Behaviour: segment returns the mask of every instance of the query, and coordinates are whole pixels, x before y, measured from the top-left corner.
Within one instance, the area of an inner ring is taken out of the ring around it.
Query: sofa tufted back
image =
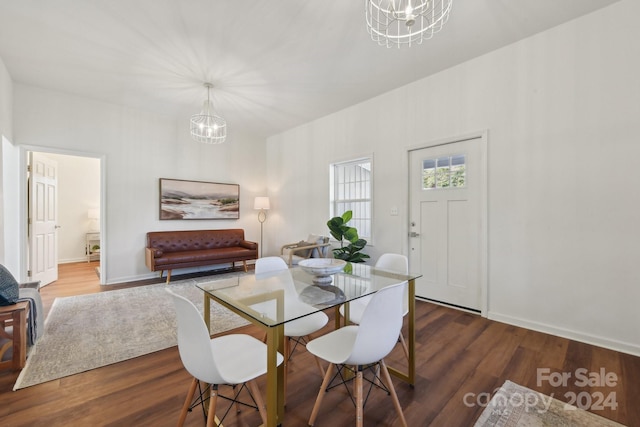
[[[147,232],[147,247],[159,250],[165,253],[230,247],[239,246],[244,239],[244,229],[222,229],[218,230],[200,230]]]

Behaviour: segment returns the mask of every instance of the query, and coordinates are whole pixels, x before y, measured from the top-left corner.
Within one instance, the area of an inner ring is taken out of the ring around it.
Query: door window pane
[[[422,189],[434,189],[457,188],[465,187],[466,183],[466,168],[465,155],[455,155],[451,156],[445,156],[437,158],[423,160],[422,185]]]
[[[446,157],[437,159],[436,176],[436,188],[442,188],[449,187],[450,157]]]
[[[435,167],[436,163],[434,159],[430,159],[426,160],[423,160],[423,172],[422,176],[423,184],[423,189],[430,189],[436,187],[435,174]]]
[[[451,187],[464,187],[465,185],[466,176],[465,159],[464,155],[451,156]]]

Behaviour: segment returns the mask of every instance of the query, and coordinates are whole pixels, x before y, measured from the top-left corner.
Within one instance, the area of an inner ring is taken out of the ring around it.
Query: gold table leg
[[[412,279],[408,281],[408,347],[409,356],[408,359],[408,372],[404,373],[392,367],[388,367],[389,372],[393,375],[399,378],[413,386],[415,385],[415,279]]]
[[[348,319],[350,319],[350,306],[349,302],[342,303],[343,311],[344,315],[342,317],[339,310],[341,306],[339,305],[335,306],[334,309],[335,316],[334,323],[335,323],[334,328],[337,329],[341,328],[343,323],[346,327],[349,323]],[[341,317],[345,319],[341,322]]]
[[[210,326],[210,318],[211,314],[210,307],[211,298],[208,293],[204,292],[204,318],[206,326],[210,333],[211,333]]]
[[[280,325],[275,327],[267,328],[267,346],[268,350],[267,357],[267,427],[276,427],[284,418],[284,362],[277,367],[277,356],[278,352],[284,355],[284,325]]]

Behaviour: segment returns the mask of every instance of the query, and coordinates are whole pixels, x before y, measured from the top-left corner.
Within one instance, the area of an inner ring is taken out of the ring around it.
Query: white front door
[[[416,296],[442,303],[478,311],[483,310],[482,297],[486,282],[486,172],[486,142],[483,136],[410,151],[410,243],[410,271],[422,273],[422,277],[416,280]]]
[[[42,287],[58,279],[58,260],[57,223],[58,216],[57,193],[57,162],[39,153],[30,152],[29,202],[29,227],[30,263],[31,279],[40,281]]]

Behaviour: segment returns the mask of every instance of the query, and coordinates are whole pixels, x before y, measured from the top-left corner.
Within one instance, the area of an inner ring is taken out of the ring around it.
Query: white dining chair
[[[375,265],[375,269],[381,269],[396,273],[404,274],[408,274],[408,259],[405,255],[392,253],[385,253],[380,256]],[[364,311],[372,296],[369,295],[364,297],[354,300],[349,303],[349,316],[348,323],[359,324]],[[406,357],[409,358],[408,348],[404,337],[401,330],[399,334],[399,339]],[[408,286],[405,291],[405,296],[403,299],[403,316],[408,315]],[[344,317],[344,305],[339,310],[341,315]]]
[[[285,379],[284,382],[286,391],[286,378],[288,374],[288,363],[296,346],[300,344],[304,346],[311,339],[310,335],[322,329],[328,322],[328,317],[325,313],[321,311],[306,315],[306,313],[316,310],[299,300],[292,278],[289,276],[283,283],[287,296],[285,299],[285,311],[289,314],[295,313],[303,317],[284,323],[284,335],[285,339],[284,352],[285,363],[284,372]],[[288,269],[287,263],[281,257],[264,257],[256,260],[255,269],[256,277],[262,277]],[[322,377],[324,374],[324,370],[319,360],[316,357],[315,360]],[[265,306],[255,305],[251,307],[259,311]],[[295,345],[292,350],[291,341],[295,341]]]
[[[285,323],[284,328],[284,337],[309,339],[309,335],[323,328],[328,322],[328,317],[324,312],[320,311]],[[288,269],[286,262],[279,257],[266,257],[256,260],[255,271],[256,277]],[[287,298],[285,304],[285,310],[302,313],[312,310],[308,305],[298,300],[294,285],[292,280],[284,282],[285,290],[291,298]]]
[[[264,424],[266,424],[266,410],[263,399],[255,379],[267,372],[267,344],[247,334],[230,334],[211,339],[208,328],[196,306],[189,300],[166,288],[167,293],[171,296],[176,310],[177,320],[177,334],[179,353],[184,367],[193,377],[189,390],[181,411],[178,426],[183,426],[188,411],[199,404],[204,405],[204,391],[200,387],[200,382],[205,383],[210,390],[209,408],[207,416],[207,427],[216,425],[216,407],[219,394],[218,390],[220,385],[234,385],[232,403],[237,402],[240,394],[246,385]],[[277,353],[277,365],[283,363],[283,356]],[[195,388],[199,388],[199,396],[194,400]],[[242,385],[237,391],[235,385]]]
[[[255,272],[256,276],[265,275],[269,273],[276,272],[288,269],[288,265],[283,259],[279,257],[272,256],[270,257],[265,257],[257,259],[255,265]]]
[[[399,418],[403,426],[407,425],[384,359],[391,352],[395,345],[402,326],[403,310],[402,300],[408,282],[404,282],[388,286],[378,291],[373,295],[362,314],[359,325],[348,325],[317,338],[307,343],[307,350],[318,357],[330,362],[326,372],[309,420],[309,425],[313,426],[317,417],[321,403],[331,381],[333,372],[336,368],[341,372],[346,369],[355,371],[355,384],[356,426],[361,427],[363,423],[364,396],[363,389],[364,376],[363,372],[365,368],[374,373],[374,380],[366,379],[373,386],[378,386],[386,390],[391,396]],[[335,375],[342,378],[349,377],[344,375]],[[379,371],[383,378],[378,378]]]

